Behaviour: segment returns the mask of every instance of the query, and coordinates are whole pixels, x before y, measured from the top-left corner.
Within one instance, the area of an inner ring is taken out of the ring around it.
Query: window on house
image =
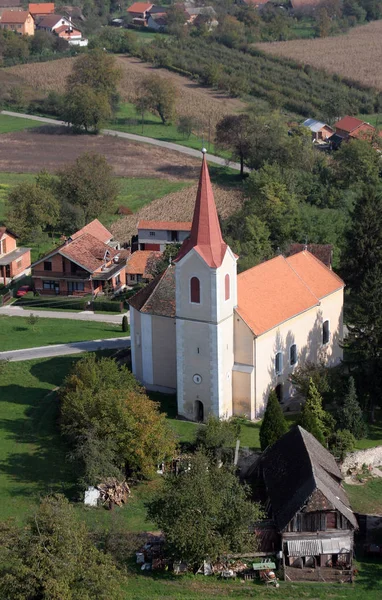
[[[118,274],[115,278],[115,285],[119,285],[121,281],[120,276],[120,274]]]
[[[58,288],[59,285],[58,282],[49,280],[43,280],[43,289],[48,290],[53,290],[57,288]]]
[[[84,291],[84,282],[68,282],[68,292],[80,291]]]
[[[149,234],[150,237],[155,237],[155,231],[150,231]]]
[[[281,374],[282,370],[282,354],[283,353],[279,352],[275,355],[275,369],[276,375],[277,375]]]
[[[192,277],[190,281],[190,298],[192,303],[200,303],[200,282],[198,278],[196,277]]]
[[[335,512],[328,512],[326,516],[326,529],[336,529],[337,525],[336,514]]]
[[[325,322],[324,320],[323,326],[322,341],[323,345],[326,345],[330,340],[330,327],[329,322],[327,319]]]
[[[16,267],[18,270],[21,269],[22,265],[22,260],[18,260],[16,263]]]
[[[226,274],[225,277],[225,299],[226,301],[230,299],[230,278],[229,274]]]
[[[51,261],[44,261],[44,270],[47,271],[52,271],[52,265]]]
[[[294,344],[290,346],[290,365],[293,366],[297,363],[297,346],[298,345]]]

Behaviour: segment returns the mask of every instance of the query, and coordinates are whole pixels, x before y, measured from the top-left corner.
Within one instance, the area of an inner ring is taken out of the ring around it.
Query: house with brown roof
[[[13,279],[17,279],[29,273],[31,264],[30,249],[31,248],[17,247],[17,242],[18,236],[13,232],[4,226],[0,226],[0,283],[7,285]]]
[[[133,286],[144,281],[152,279],[148,269],[150,264],[150,260],[158,258],[161,256],[161,252],[154,252],[150,250],[138,250],[130,255],[127,261],[126,268],[126,284]]]
[[[306,249],[288,257],[278,256],[237,275],[237,257],[223,240],[206,161],[204,154],[190,235],[184,241],[176,258],[165,271],[130,299],[130,313],[132,364],[134,374],[149,389],[177,393],[178,414],[188,419],[202,421],[211,414],[221,417],[240,415],[255,420],[263,415],[270,391],[275,390],[281,403],[294,402],[296,392],[290,381],[290,376],[298,366],[324,360],[328,366],[339,364],[342,357],[341,341],[343,334],[343,280]]]
[[[0,29],[2,29],[16,32],[22,35],[29,35],[33,36],[35,29],[35,23],[33,18],[29,11],[20,10],[14,9],[16,10],[4,10],[1,15],[0,20]]]
[[[52,33],[65,40],[71,45],[76,46],[88,46],[88,40],[82,37],[82,33],[78,27],[73,24],[71,16],[67,17],[54,14],[45,15],[36,17],[37,29],[43,30]]]
[[[117,249],[118,244],[112,244],[112,234],[96,219],[64,241],[61,245],[41,258],[32,265],[32,276],[35,289],[41,294],[48,295],[85,295],[89,294],[96,296],[103,293],[106,286],[113,292],[118,292],[126,286],[126,252]]]
[[[152,3],[136,2],[131,5],[131,6],[127,8],[127,12],[130,17],[132,17],[132,23],[136,25],[147,26],[147,21],[149,16],[149,12],[154,6]]]
[[[371,138],[375,132],[375,128],[371,125],[355,117],[346,116],[335,123],[335,128],[336,134],[340,136],[344,139],[353,138],[358,138],[360,139],[369,137]]]
[[[167,244],[176,243],[182,243],[190,234],[192,222],[153,221],[140,220],[137,227],[138,231],[138,246],[140,250],[164,251]]]
[[[55,4],[53,3],[29,3],[28,8],[30,13],[33,17],[46,15],[51,14],[53,14],[55,10]]]
[[[334,457],[317,441],[315,437],[299,426],[295,426],[271,446],[265,450],[247,478],[257,480],[256,488],[260,493],[262,502],[280,537],[278,548],[281,552],[285,579],[289,581],[298,581],[302,580],[336,582],[341,583],[354,581],[352,565],[354,542],[354,531],[358,529],[358,524],[342,484],[343,477]]]

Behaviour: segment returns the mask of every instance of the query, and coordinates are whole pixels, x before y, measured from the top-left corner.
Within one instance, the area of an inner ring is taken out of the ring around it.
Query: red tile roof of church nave
[[[320,299],[344,287],[344,282],[332,271],[307,251],[303,251],[287,258],[279,256],[254,267],[238,275],[238,304],[237,311],[256,336],[266,332],[289,319],[319,304]]]

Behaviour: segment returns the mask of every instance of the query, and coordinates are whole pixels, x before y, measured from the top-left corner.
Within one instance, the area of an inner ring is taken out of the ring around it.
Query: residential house
[[[130,299],[132,366],[134,374],[149,389],[177,393],[178,413],[189,420],[203,421],[211,414],[219,417],[242,416],[256,420],[263,415],[270,392],[275,389],[280,402],[294,401],[295,390],[289,378],[298,365],[324,360],[328,366],[338,364],[342,358],[343,312],[343,281],[306,249],[289,257],[278,256],[237,275],[237,257],[223,240],[213,194],[206,159],[204,154],[190,235],[183,242],[178,255],[165,271]]]
[[[313,119],[308,119],[303,122],[303,126],[307,127],[311,131],[312,137],[312,141],[319,143],[328,141],[329,138],[334,134],[334,130],[328,125],[320,121]]]
[[[33,36],[35,28],[35,23],[33,18],[29,11],[18,10],[6,10],[1,14],[0,21],[0,29],[14,31],[20,34]]]
[[[196,21],[197,17],[202,16],[209,20],[207,22],[217,22],[216,17],[217,17],[215,9],[211,6],[206,6],[196,7],[192,5],[185,5],[185,10],[189,17],[188,18],[187,22],[192,25]]]
[[[167,8],[165,7],[153,5],[151,9],[147,13],[147,24],[148,28],[152,29],[155,31],[159,31],[163,32],[167,27],[168,22],[167,13]]]
[[[72,46],[88,46],[88,40],[82,37],[81,31],[73,24],[71,16],[67,17],[54,14],[38,17],[36,21],[38,29],[53,33],[65,40]]]
[[[132,24],[143,26],[147,26],[148,15],[149,11],[155,6],[151,3],[135,2],[128,9],[127,7],[127,12],[132,19]]]
[[[32,275],[35,288],[39,293],[49,295],[79,295],[103,293],[105,286],[115,292],[125,288],[126,278],[125,270],[126,262],[126,252],[112,247],[112,234],[96,219],[72,235],[61,245],[37,261],[32,266]]]
[[[138,250],[129,256],[126,266],[126,284],[133,286],[144,281],[148,281],[152,278],[147,269],[150,259],[161,257],[161,252],[154,252],[150,250]]]
[[[34,18],[38,16],[44,16],[46,15],[53,14],[55,10],[55,4],[53,3],[30,3],[28,7],[30,13]]]
[[[29,273],[31,263],[30,248],[17,247],[17,242],[18,236],[6,227],[0,225],[0,282],[6,285],[13,279],[17,279],[28,273]]]
[[[352,580],[352,564],[354,537],[354,531],[359,527],[342,484],[342,476],[334,457],[309,433],[299,426],[295,426],[274,444],[266,449],[253,469],[263,484],[263,501],[269,516],[273,521],[281,537],[281,548],[285,579],[291,581],[306,580],[346,582]]]
[[[139,250],[164,251],[167,244],[176,243],[182,243],[190,234],[192,223],[190,222],[153,221],[140,220],[138,223],[138,244]]]
[[[335,123],[335,128],[336,134],[344,139],[355,138],[363,139],[364,138],[371,138],[375,132],[375,128],[369,124],[355,117],[346,116]]]

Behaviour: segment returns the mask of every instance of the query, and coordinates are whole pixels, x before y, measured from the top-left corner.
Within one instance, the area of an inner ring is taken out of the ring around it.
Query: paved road
[[[118,349],[130,347],[130,337],[108,339],[79,342],[47,346],[3,352],[0,352],[0,360],[20,361],[69,355],[85,352],[92,352],[97,350],[110,349]]]
[[[105,135],[110,135],[141,143],[145,143],[182,153],[200,159],[201,151],[177,144],[139,135],[117,131],[106,129],[104,129],[100,132]],[[24,118],[43,123],[58,125],[67,125],[66,122],[44,117],[35,116],[31,115],[9,111],[0,111],[0,113],[8,116]],[[228,161],[223,158],[210,154],[206,154],[206,157],[209,162],[222,166],[227,166],[236,170],[240,170],[240,163]],[[246,173],[250,171],[248,168],[245,168]]]
[[[25,309],[12,305],[7,305],[9,306],[0,307],[0,315],[13,316],[13,317],[28,316],[32,313],[42,318],[70,319],[84,321],[91,321],[111,323],[118,324],[122,324],[122,318],[125,314],[129,320],[129,312],[115,315],[101,314],[96,314],[91,311],[76,312],[64,311],[59,311],[37,310],[32,307],[26,307]]]

